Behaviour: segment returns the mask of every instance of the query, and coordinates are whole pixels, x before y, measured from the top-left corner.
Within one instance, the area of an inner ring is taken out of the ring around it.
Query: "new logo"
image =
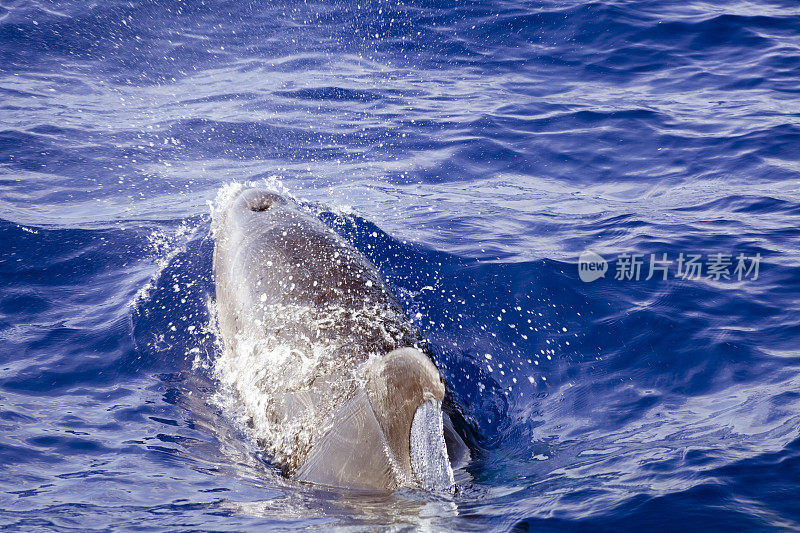
[[[608,269],[608,262],[601,256],[594,252],[586,250],[579,257],[578,266],[580,279],[585,282],[591,282],[605,276]]]

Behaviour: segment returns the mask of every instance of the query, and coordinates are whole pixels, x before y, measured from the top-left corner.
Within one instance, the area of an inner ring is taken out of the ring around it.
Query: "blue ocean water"
[[[0,524],[9,530],[232,530],[404,526],[462,530],[752,530],[800,528],[800,266],[800,5],[790,0],[690,1],[311,1],[297,2],[4,0],[0,8]],[[236,181],[266,183],[298,199],[374,261],[427,339],[439,367],[477,437],[468,480],[453,499],[408,490],[384,496],[353,495],[287,481],[220,405],[212,363],[219,349],[213,326],[211,213],[219,190]],[[731,255],[731,279],[693,278],[646,276],[650,254],[676,259],[682,254]],[[587,249],[610,261],[605,277],[589,283],[579,277],[578,256]],[[614,279],[623,254],[642,254],[642,279]],[[732,274],[736,256],[761,257],[759,272],[740,281]]]

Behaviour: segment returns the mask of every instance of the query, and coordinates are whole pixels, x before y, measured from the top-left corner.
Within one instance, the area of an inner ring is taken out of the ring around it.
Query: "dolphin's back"
[[[401,347],[419,345],[419,336],[405,317],[402,308],[387,288],[376,268],[358,251],[321,222],[284,197],[256,189],[242,190],[214,220],[216,242],[214,260],[218,325],[225,348],[215,367],[222,382],[234,390],[250,416],[258,438],[289,476],[295,474],[317,444],[336,427],[343,430],[342,415],[368,432],[377,429],[368,427],[374,415],[362,410],[357,413],[359,394],[363,395],[365,363]],[[304,468],[321,479],[329,477],[319,463],[314,469]],[[328,438],[326,446],[333,446],[334,441]],[[385,461],[376,455],[375,462]],[[380,478],[390,474],[375,474]]]

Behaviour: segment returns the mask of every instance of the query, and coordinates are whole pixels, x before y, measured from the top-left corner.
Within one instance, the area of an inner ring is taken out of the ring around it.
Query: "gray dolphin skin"
[[[214,273],[216,288],[217,321],[224,348],[219,365],[227,383],[243,402],[263,445],[287,476],[314,483],[360,489],[393,490],[404,486],[451,493],[455,485],[447,446],[463,457],[466,447],[441,409],[446,389],[436,368],[420,348],[422,341],[375,267],[354,247],[290,199],[268,191],[245,187],[237,191],[215,217]]]

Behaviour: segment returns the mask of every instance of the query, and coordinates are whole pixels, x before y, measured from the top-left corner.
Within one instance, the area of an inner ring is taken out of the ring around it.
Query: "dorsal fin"
[[[353,399],[342,407],[334,418],[335,424],[322,439],[314,445],[310,453],[295,475],[296,479],[325,485],[374,490],[393,490],[399,486],[398,473],[384,436],[365,392],[361,389]]]

